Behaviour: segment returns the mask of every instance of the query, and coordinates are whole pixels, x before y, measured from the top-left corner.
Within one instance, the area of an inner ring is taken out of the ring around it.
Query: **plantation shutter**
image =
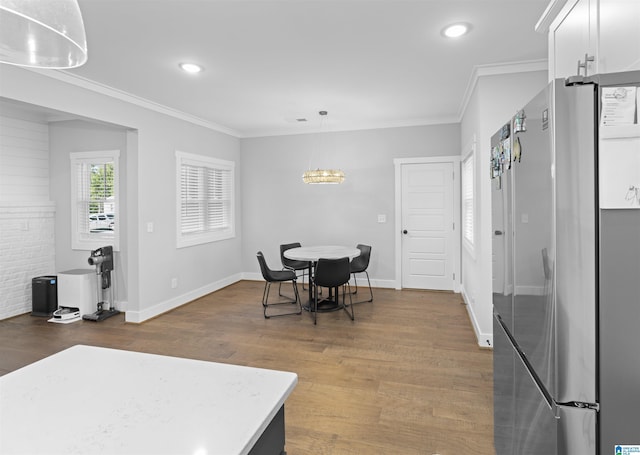
[[[463,223],[463,234],[465,239],[472,245],[474,244],[474,162],[474,157],[472,153],[462,162],[462,181]]]
[[[179,176],[178,199],[178,246],[184,246],[233,237],[233,163],[180,152],[176,152]]]
[[[75,196],[77,215],[77,224],[76,228],[79,233],[85,234],[90,232],[90,216],[94,214],[106,212],[107,203],[111,213],[115,212],[113,199],[114,193],[114,163],[109,161],[101,162],[94,162],[99,160],[76,159],[75,164],[76,194]]]

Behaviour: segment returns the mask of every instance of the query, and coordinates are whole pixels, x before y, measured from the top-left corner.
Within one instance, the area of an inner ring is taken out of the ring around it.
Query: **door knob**
[[[495,230],[494,233],[496,236],[503,235],[503,231],[497,230]]]
[[[405,228],[405,230],[403,230],[403,234],[408,234],[408,232]]]

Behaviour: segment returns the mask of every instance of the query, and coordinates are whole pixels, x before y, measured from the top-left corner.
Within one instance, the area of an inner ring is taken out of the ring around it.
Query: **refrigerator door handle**
[[[557,406],[572,407],[584,409],[588,409],[598,411],[600,410],[599,405],[599,403],[590,403],[574,401],[569,402],[557,403]]]

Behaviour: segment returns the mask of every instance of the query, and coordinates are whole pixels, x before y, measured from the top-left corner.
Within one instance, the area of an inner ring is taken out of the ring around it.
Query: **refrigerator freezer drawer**
[[[532,455],[536,454],[559,455],[571,455],[558,450],[558,420],[547,402],[543,397],[538,388],[520,357],[515,354],[514,382],[515,400],[515,415],[514,426],[515,434],[513,455]],[[579,455],[587,455],[586,452]]]
[[[596,431],[597,411],[591,409],[559,406],[558,435],[558,454],[577,455],[596,455]]]
[[[562,406],[548,399],[549,394],[535,381],[534,376],[505,331],[497,316],[494,320],[494,442],[497,455],[596,455],[596,433],[597,411],[592,409]]]

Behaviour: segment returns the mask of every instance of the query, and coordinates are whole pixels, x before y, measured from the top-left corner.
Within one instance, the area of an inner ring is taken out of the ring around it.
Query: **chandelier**
[[[345,178],[345,175],[343,171],[338,169],[318,169],[320,168],[314,170],[310,169],[304,172],[303,177],[304,184],[339,184],[343,182]],[[322,127],[328,111],[319,111],[319,115],[321,116],[321,121],[320,132],[322,132]]]
[[[304,183],[311,184],[338,184],[344,182],[345,175],[342,170],[330,169],[318,169],[314,170],[309,170],[305,171],[303,175],[303,179]]]
[[[0,62],[26,67],[62,69],[73,68],[83,65],[87,60],[87,46],[84,25],[77,0],[0,0]]]

